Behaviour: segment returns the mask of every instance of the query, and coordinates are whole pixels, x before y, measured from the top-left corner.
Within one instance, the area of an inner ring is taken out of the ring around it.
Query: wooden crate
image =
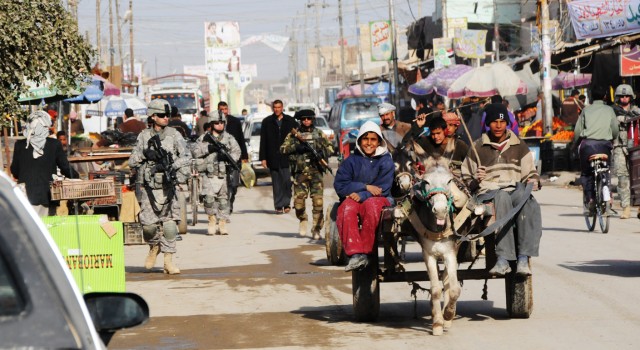
[[[105,179],[101,180],[71,180],[53,181],[51,185],[51,194],[52,200],[90,199],[104,197],[115,196],[115,192],[114,181],[111,179]]]
[[[124,239],[124,245],[140,245],[145,244],[143,236],[142,224],[138,223],[123,223]]]

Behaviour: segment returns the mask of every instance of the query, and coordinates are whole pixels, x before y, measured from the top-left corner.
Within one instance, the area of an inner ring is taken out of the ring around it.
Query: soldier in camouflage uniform
[[[296,215],[299,220],[299,234],[304,237],[307,233],[308,219],[305,206],[305,201],[308,195],[312,200],[312,210],[313,224],[311,230],[314,239],[320,239],[320,231],[323,225],[323,174],[325,170],[305,145],[296,137],[296,133],[322,157],[326,160],[333,152],[333,148],[330,142],[320,130],[314,127],[315,113],[311,110],[300,110],[294,116],[301,123],[300,132],[294,129],[285,139],[280,149],[281,153],[289,155],[291,171],[294,182],[294,206]]]
[[[615,103],[614,110],[616,114],[619,125],[619,132],[618,136],[613,143],[613,156],[614,172],[618,179],[617,191],[620,197],[621,205],[623,210],[620,219],[628,219],[630,216],[631,203],[630,202],[630,185],[628,159],[628,135],[629,119],[636,116],[640,116],[640,109],[631,103],[635,97],[632,87],[626,84],[620,84],[615,91]]]
[[[137,170],[137,181],[141,189],[139,220],[143,226],[143,235],[145,240],[151,247],[145,263],[145,269],[151,269],[155,264],[156,258],[160,252],[164,253],[164,272],[170,274],[179,274],[180,270],[173,264],[172,257],[176,252],[177,220],[180,220],[180,209],[176,194],[177,189],[167,177],[165,170],[171,173],[175,173],[178,182],[185,182],[190,173],[190,166],[191,156],[187,149],[187,145],[180,133],[173,128],[167,127],[169,120],[164,106],[170,106],[166,100],[156,99],[149,104],[147,113],[153,121],[153,125],[149,128],[144,130],[138,135],[137,142],[129,159],[129,165]],[[161,159],[160,152],[148,142],[155,134],[159,136],[161,147],[172,156],[172,169],[163,169],[159,163]]]
[[[204,207],[209,220],[207,234],[212,235],[216,234],[227,235],[226,222],[230,215],[230,205],[228,197],[227,174],[232,169],[230,163],[239,161],[241,153],[240,147],[234,137],[225,131],[226,117],[223,111],[215,111],[210,118],[211,132],[206,132],[197,139],[196,144],[192,150],[193,157],[196,158],[196,164],[199,172],[206,174],[202,178],[202,189],[204,197]],[[211,138],[213,138],[226,148],[227,153],[232,159],[225,157],[218,146],[212,142]]]

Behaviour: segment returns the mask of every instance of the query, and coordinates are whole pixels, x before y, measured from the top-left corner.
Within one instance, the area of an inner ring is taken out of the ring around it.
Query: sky
[[[339,39],[338,0],[154,0],[133,0],[134,57],[144,63],[143,72],[152,77],[182,72],[183,65],[204,65],[204,22],[227,21],[238,21],[242,40],[254,35],[272,34],[290,37],[293,29],[298,40],[302,41],[306,32],[310,48],[315,45],[316,28],[315,3],[320,11],[320,45],[337,45]],[[424,16],[429,16],[433,13],[435,0],[357,0],[360,24],[375,20],[389,19],[389,1],[394,3],[396,21],[401,28]],[[258,80],[280,80],[288,77],[289,63],[289,44],[281,54],[261,43],[242,47],[242,64],[258,64]],[[79,0],[78,11],[80,33],[87,34],[92,45],[96,45],[96,0]],[[356,42],[356,25],[354,0],[342,0],[344,36],[349,46]],[[105,52],[109,41],[109,0],[100,0],[100,8],[102,47]],[[122,31],[124,56],[129,50],[129,24],[123,24]],[[129,7],[129,0],[119,0],[121,17]],[[114,45],[117,45],[117,31],[114,19]],[[306,11],[307,22],[306,31],[304,24]],[[301,57],[302,70],[305,64]],[[406,40],[405,36],[398,40]],[[116,49],[116,63],[118,58]]]

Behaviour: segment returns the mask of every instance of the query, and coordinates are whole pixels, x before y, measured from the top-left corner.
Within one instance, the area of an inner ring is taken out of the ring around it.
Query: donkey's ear
[[[423,148],[415,141],[412,141],[412,145],[415,153],[419,158],[425,158],[427,155]]]

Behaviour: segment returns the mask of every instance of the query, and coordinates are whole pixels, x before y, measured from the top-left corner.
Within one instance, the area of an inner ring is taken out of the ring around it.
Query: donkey
[[[456,303],[462,291],[457,276],[457,253],[456,236],[453,230],[453,215],[454,207],[459,208],[465,205],[468,198],[455,184],[447,163],[444,159],[436,160],[431,157],[424,161],[426,171],[414,188],[414,199],[411,213],[408,218],[416,233],[416,237],[421,246],[431,286],[432,322],[432,335],[442,335],[444,329],[450,328],[456,313]],[[443,259],[445,267],[443,276],[444,294],[444,313],[440,301],[443,295],[443,289],[438,274],[438,259]]]
[[[392,196],[397,199],[402,198],[408,195],[417,177],[421,176],[424,172],[424,167],[419,161],[419,159],[427,158],[425,151],[414,141],[408,141],[401,146],[393,150],[392,155],[395,167],[395,180],[391,190]]]

